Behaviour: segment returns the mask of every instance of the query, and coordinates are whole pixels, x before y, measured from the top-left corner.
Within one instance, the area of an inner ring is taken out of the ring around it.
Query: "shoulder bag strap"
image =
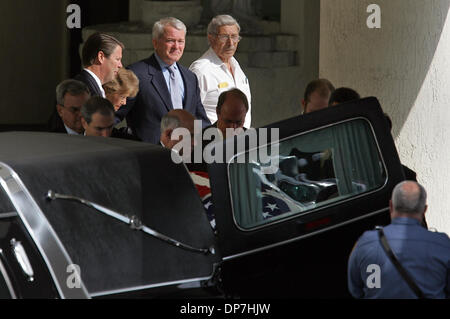
[[[383,248],[389,258],[394,265],[397,269],[402,277],[415,294],[419,299],[425,299],[424,294],[411,277],[406,270],[400,263],[389,245],[387,239],[381,226],[377,226],[378,235]]]

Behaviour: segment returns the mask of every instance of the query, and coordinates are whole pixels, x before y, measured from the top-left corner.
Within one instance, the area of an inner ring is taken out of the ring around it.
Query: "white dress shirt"
[[[198,79],[202,104],[211,123],[215,123],[217,120],[216,108],[219,96],[222,92],[227,91],[233,88],[237,88],[243,92],[247,97],[249,104],[249,110],[246,116],[244,125],[247,129],[251,127],[251,95],[249,83],[247,78],[236,59],[233,56],[230,61],[230,64],[233,70],[234,77],[228,69],[225,64],[216,54],[211,47],[200,58],[192,63],[189,69],[194,73],[195,73]]]
[[[81,134],[73,130],[64,124],[64,126],[67,132],[67,134],[72,135],[81,135]]]
[[[160,66],[167,85],[170,94],[172,90],[170,83],[170,73],[168,68],[171,67],[163,61],[157,54],[155,51],[155,57]],[[185,93],[185,89],[183,79],[180,71],[176,63],[174,63],[175,67],[175,75],[177,78],[179,85],[179,92],[181,92],[181,98],[184,104]],[[176,109],[182,109],[183,105],[179,106],[173,106],[175,110]]]
[[[86,71],[93,77],[97,84],[100,89],[103,98],[106,98],[105,92],[103,88],[100,80],[95,73],[94,73],[88,69],[83,69]]]

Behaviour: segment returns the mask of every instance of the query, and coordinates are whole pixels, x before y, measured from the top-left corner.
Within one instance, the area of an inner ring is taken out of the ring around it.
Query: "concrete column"
[[[320,18],[320,1],[312,0],[281,0],[281,32],[290,34],[294,34],[298,36],[297,47],[297,64],[303,68],[303,76],[308,82],[318,77],[319,67],[319,52]]]
[[[38,1],[18,0],[16,1],[0,1],[0,10],[2,16],[0,23],[0,37],[2,45],[0,52],[0,61],[2,61],[2,75],[0,79],[0,86],[3,92],[0,106],[0,124],[42,124],[46,123],[54,107],[55,89],[58,82],[65,78],[68,74],[67,70],[68,52],[66,19],[68,15],[66,11],[67,1],[42,0]]]
[[[281,32],[290,34],[294,34],[298,36],[297,47],[297,64],[303,68],[303,73],[305,80],[310,81],[317,78],[319,74],[319,49],[320,27],[320,1],[312,0],[281,0]]]
[[[377,96],[384,110],[390,115],[393,121],[393,134],[402,162],[417,172],[419,182],[427,188],[429,208],[427,218],[429,225],[450,234],[450,221],[447,212],[450,206],[450,198],[447,194],[450,187],[450,172],[448,168],[450,156],[450,95],[449,91],[450,73],[450,21],[447,15],[449,10],[450,1],[446,0],[321,0],[320,21],[320,76],[330,79],[336,87],[345,86],[354,88],[363,96]],[[379,4],[381,11],[381,29],[368,29],[366,22],[370,14],[366,12],[368,6],[373,3]]]

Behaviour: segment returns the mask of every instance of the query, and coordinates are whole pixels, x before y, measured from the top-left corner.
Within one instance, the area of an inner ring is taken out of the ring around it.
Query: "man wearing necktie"
[[[124,46],[119,40],[107,34],[98,32],[91,35],[86,41],[83,46],[81,57],[83,66],[83,70],[73,78],[76,80],[82,82],[86,85],[89,90],[91,96],[98,96],[105,97],[105,92],[102,86],[115,78],[122,67],[122,54]],[[54,110],[50,118],[48,124],[49,131],[54,132],[65,132],[67,128],[60,116],[59,111]],[[82,130],[81,123],[78,127]],[[80,122],[79,117],[78,113],[78,122]]]
[[[176,66],[176,64],[174,64],[168,68],[170,75],[170,86],[171,98],[174,110],[175,109],[182,109],[183,107],[183,100],[184,94],[182,94],[182,93],[184,89],[183,83],[180,72],[178,70]]]
[[[83,70],[74,78],[84,83],[88,86],[91,96],[100,96],[105,98],[105,93],[102,85],[111,81],[117,76],[119,69],[123,67],[121,62],[124,45],[115,38],[107,34],[97,32],[93,34],[88,38],[83,46],[82,53],[82,58]]]
[[[128,99],[126,104],[115,115],[120,120],[126,119],[128,125],[141,140],[155,144],[159,144],[160,134],[160,124],[163,116],[173,109],[184,109],[203,122],[204,127],[211,125],[201,102],[197,77],[190,71],[178,63],[183,54],[185,45],[186,27],[180,20],[170,17],[156,22],[153,28],[152,41],[155,52],[150,58],[131,64],[128,68],[134,72],[139,79],[139,94],[134,98]]]

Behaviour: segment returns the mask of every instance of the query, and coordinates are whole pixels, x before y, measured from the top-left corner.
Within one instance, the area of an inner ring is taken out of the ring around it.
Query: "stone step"
[[[153,50],[151,30],[149,27],[137,22],[125,22],[118,24],[110,24],[91,26],[83,29],[83,40],[85,40],[92,34],[98,31],[107,33],[115,37],[124,43],[125,47],[129,50]],[[250,35],[243,35],[243,39],[239,44],[238,52],[251,52],[256,53],[265,52],[296,51],[297,36],[286,34]],[[188,33],[186,40],[186,50],[193,52],[205,52],[208,48],[208,44],[205,29],[195,29]]]
[[[290,51],[273,51],[271,52],[237,52],[235,56],[242,68],[246,68],[250,67],[255,68],[274,68],[296,66],[296,52]],[[135,62],[148,58],[154,52],[152,49],[130,50],[126,49],[124,52],[122,62],[125,67]],[[187,67],[201,56],[204,52],[199,52],[185,51],[180,61],[181,64]]]

